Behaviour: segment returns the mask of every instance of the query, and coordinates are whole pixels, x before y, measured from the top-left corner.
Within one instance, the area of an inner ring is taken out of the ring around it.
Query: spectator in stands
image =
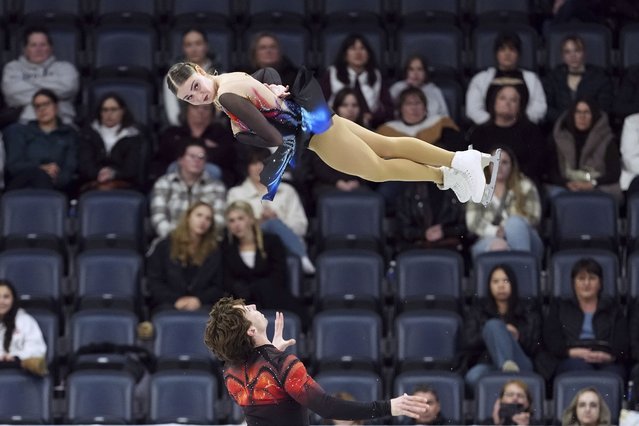
[[[521,380],[513,379],[506,382],[502,387],[499,398],[495,402],[493,408],[492,419],[485,419],[483,424],[506,425],[529,425],[531,421],[532,409],[532,396],[527,384]]]
[[[541,206],[540,197],[535,184],[520,171],[511,149],[503,147],[496,183],[494,195],[490,203],[485,208],[480,204],[470,203],[466,205],[466,223],[468,230],[478,236],[479,240],[473,245],[472,250],[473,257],[486,251],[513,250],[519,250],[532,253],[541,261],[544,249],[543,243],[536,229],[541,219]]]
[[[40,328],[36,320],[20,307],[20,300],[14,286],[8,280],[0,279],[0,368],[11,366],[19,367],[38,375],[47,375],[47,370],[45,358],[47,346]]]
[[[99,102],[92,122],[80,133],[78,170],[82,190],[99,189],[132,188],[142,190],[144,182],[143,172],[147,170],[145,164],[150,143],[139,127],[135,123],[132,115],[125,102],[118,94],[112,92],[104,95]]]
[[[270,32],[261,32],[255,35],[250,46],[249,55],[249,73],[253,73],[259,69],[269,67],[273,68],[279,73],[283,85],[288,85],[292,87],[297,74],[297,69],[283,52],[279,40],[275,34]]]
[[[310,150],[306,150],[303,155],[308,155],[310,159],[310,167],[312,178],[312,189],[314,197],[317,200],[323,194],[333,191],[341,191],[348,192],[358,190],[366,190],[370,189],[367,182],[358,177],[346,174],[333,169],[320,159],[318,155]],[[354,89],[347,87],[337,92],[334,98],[332,106],[333,110],[340,116],[350,120],[358,124],[363,125],[363,101]]]
[[[486,286],[488,296],[469,309],[465,319],[465,341],[472,353],[471,366],[466,376],[467,384],[472,390],[482,376],[490,371],[533,372],[532,358],[539,347],[541,318],[536,304],[520,298],[516,275],[508,264],[498,264],[491,269]]]
[[[165,174],[156,181],[151,192],[150,208],[151,212],[151,222],[157,235],[162,238],[166,237],[176,226],[178,221],[191,205],[197,201],[203,201],[211,205],[213,209],[216,228],[222,230],[224,223],[223,211],[225,206],[226,188],[222,182],[211,178],[205,170],[206,152],[203,146],[193,142],[189,142],[184,147],[178,159],[178,167],[176,172]]]
[[[182,33],[182,58],[179,59],[197,64],[208,72],[214,72],[216,68],[213,59],[210,55],[209,46],[206,34],[202,29],[196,28],[190,28]],[[186,102],[180,100],[172,94],[165,82],[162,92],[165,116],[169,124],[173,126],[177,126],[181,125],[179,117],[186,104]]]
[[[443,417],[441,413],[441,409],[438,392],[433,387],[427,384],[421,384],[416,386],[412,394],[415,396],[419,396],[427,400],[427,410],[416,419],[407,418],[406,421],[401,423],[405,425],[417,425],[421,426],[434,425],[446,425],[451,424],[450,420]]]
[[[325,420],[324,424],[333,425],[347,426],[354,425],[362,425],[364,424],[362,420]],[[333,396],[336,398],[347,401],[356,401],[355,397],[348,392],[342,391],[340,392],[336,392]]]
[[[262,231],[249,203],[242,201],[236,201],[228,205],[225,213],[227,232],[221,246],[224,260],[224,278],[225,288],[232,296],[255,302],[265,309],[289,310],[297,314],[305,325],[308,319],[301,301],[296,299],[290,292],[288,285],[289,280],[287,271],[286,251],[279,237]]]
[[[622,79],[614,101],[613,110],[616,117],[620,119],[623,119],[629,115],[639,113],[639,65],[628,68]]]
[[[434,83],[430,81],[427,62],[421,55],[412,55],[406,61],[404,68],[404,79],[393,84],[390,88],[390,93],[392,98],[396,103],[399,99],[400,95],[406,88],[413,87],[421,89],[428,100],[428,116],[450,116],[446,102],[441,89]]]
[[[7,157],[6,164],[8,182],[7,189],[33,188],[56,189],[64,190],[68,189],[77,166],[78,134],[73,128],[61,122],[58,116],[58,99],[56,94],[48,89],[39,89],[32,98],[32,106],[36,113],[36,120],[25,124],[15,124],[7,128],[4,133],[4,139]]]
[[[332,103],[337,92],[345,87],[352,87],[364,101],[364,125],[373,128],[378,126],[391,118],[393,113],[393,104],[388,87],[382,78],[382,74],[378,68],[374,52],[366,39],[361,34],[351,34],[343,41],[337,54],[333,65],[328,68],[320,82],[325,96],[329,103]]]
[[[566,23],[574,21],[601,23],[607,11],[605,4],[606,2],[602,0],[550,0],[552,6],[553,24],[557,24]]]
[[[23,108],[20,119],[24,123],[36,119],[37,114],[32,103],[33,95],[42,89],[47,89],[53,92],[59,100],[59,114],[61,121],[67,124],[71,123],[75,117],[75,111],[73,105],[78,89],[80,79],[76,68],[69,62],[57,60],[53,54],[53,45],[49,34],[45,28],[34,27],[25,30],[24,34],[22,55],[16,60],[11,61],[4,66],[2,78],[2,90],[7,106]]]
[[[621,173],[619,182],[621,190],[626,192],[628,198],[639,191],[639,179],[636,178],[639,174],[639,113],[627,116],[624,122],[620,145],[621,159]]]
[[[476,74],[470,82],[466,95],[466,116],[476,124],[482,124],[487,122],[491,119],[490,108],[494,103],[496,95],[500,88],[507,85],[515,88],[519,94],[521,105],[525,106],[525,114],[531,122],[538,123],[545,117],[547,108],[543,87],[537,75],[531,71],[520,69],[518,63],[521,50],[521,41],[517,33],[503,32],[498,35],[495,41],[494,48],[497,66],[489,68]]]
[[[563,64],[559,65],[546,76],[544,84],[548,108],[546,120],[553,124],[565,110],[569,109],[575,99],[589,97],[602,111],[611,112],[613,100],[613,84],[611,79],[604,70],[596,66],[585,63],[586,51],[583,39],[576,35],[569,35],[561,42],[561,49]]]
[[[215,111],[212,105],[195,105],[187,104],[179,126],[172,126],[160,133],[158,150],[154,160],[152,174],[157,176],[169,172],[174,172],[177,165],[175,162],[186,144],[193,143],[199,143],[206,149],[208,162],[205,167],[210,176],[215,179],[221,179],[228,187],[237,183],[236,156],[236,145],[227,120],[219,121],[215,119]]]
[[[490,105],[491,120],[469,131],[468,139],[475,149],[487,152],[494,148],[496,143],[511,149],[522,173],[537,183],[542,179],[544,161],[543,154],[546,144],[539,127],[528,120],[522,111],[522,99],[519,91],[513,86],[507,85],[500,88],[495,95],[494,101]]]
[[[568,407],[563,412],[561,426],[611,426],[611,415],[610,410],[602,396],[594,387],[588,387],[580,390],[576,393]]]
[[[556,122],[553,130],[551,146],[548,159],[550,165],[548,180],[548,192],[552,196],[565,191],[588,191],[599,190],[610,194],[621,200],[621,192],[619,183],[621,164],[618,146],[613,132],[609,124],[607,114],[601,111],[590,99],[578,99]]]
[[[575,263],[571,272],[573,295],[569,297],[553,300],[543,326],[543,342],[546,349],[536,361],[537,370],[549,380],[553,373],[557,375],[567,371],[592,370],[610,371],[624,377],[626,372],[623,365],[627,351],[629,336],[623,309],[617,302],[603,292],[603,271],[601,265],[593,258],[582,258]],[[614,282],[607,285],[615,285]]]
[[[205,202],[197,201],[191,205],[180,219],[175,229],[157,245],[153,253],[148,260],[148,283],[151,306],[155,312],[165,309],[173,309],[191,311],[202,309],[207,311],[223,294],[223,270],[221,253],[218,249],[217,235],[213,218],[214,214],[213,208]]]
[[[231,204],[237,200],[244,201],[250,204],[255,215],[258,219],[262,231],[277,235],[288,251],[300,257],[304,273],[313,274],[316,270],[308,256],[304,239],[308,225],[308,220],[299,196],[293,186],[283,182],[278,186],[276,196],[272,203],[262,203],[260,192],[260,174],[264,167],[264,162],[270,155],[270,151],[262,148],[255,148],[250,150],[245,172],[247,177],[241,185],[232,188],[228,191],[227,204]]]

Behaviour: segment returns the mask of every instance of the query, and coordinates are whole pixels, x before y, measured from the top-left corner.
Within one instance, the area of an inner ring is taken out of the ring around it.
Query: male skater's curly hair
[[[207,347],[220,359],[231,364],[239,364],[248,360],[253,348],[253,339],[246,333],[251,326],[251,322],[245,318],[243,310],[238,308],[237,305],[244,306],[244,300],[230,297],[224,297],[215,303],[209,314],[209,319],[205,331],[204,341]]]

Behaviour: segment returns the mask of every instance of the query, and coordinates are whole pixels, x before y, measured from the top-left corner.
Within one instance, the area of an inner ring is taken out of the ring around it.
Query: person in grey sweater
[[[8,106],[23,108],[19,120],[24,123],[36,119],[36,115],[31,102],[34,94],[41,89],[48,89],[54,92],[60,100],[58,107],[60,119],[65,123],[71,123],[75,116],[73,101],[78,91],[79,81],[79,75],[74,65],[68,62],[57,60],[53,53],[53,47],[51,39],[46,29],[35,27],[25,30],[23,42],[23,53],[18,59],[11,61],[5,65],[2,75],[2,92]]]

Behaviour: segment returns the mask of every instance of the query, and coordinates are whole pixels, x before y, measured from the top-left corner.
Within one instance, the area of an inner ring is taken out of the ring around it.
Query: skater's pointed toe
[[[442,170],[443,180],[443,184],[437,186],[443,190],[449,189],[453,190],[459,201],[465,203],[469,201],[471,197],[471,190],[468,182],[462,173],[454,169],[443,166],[439,168]]]
[[[476,150],[468,149],[470,150],[456,152],[451,163],[452,168],[461,172],[468,182],[470,188],[472,201],[478,204],[482,200],[486,184],[486,180],[484,174],[482,164],[483,162],[482,153]]]

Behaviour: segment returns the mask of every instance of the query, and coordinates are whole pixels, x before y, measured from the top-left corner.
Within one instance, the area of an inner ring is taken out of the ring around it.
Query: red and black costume
[[[224,370],[224,378],[227,389],[232,398],[244,409],[248,426],[281,426],[286,425],[305,426],[309,424],[307,408],[328,419],[369,419],[391,415],[390,401],[361,402],[345,401],[326,394],[307,372],[303,363],[295,356],[281,352],[272,345],[264,345],[254,349],[250,358],[243,364],[235,366],[226,366]]]

